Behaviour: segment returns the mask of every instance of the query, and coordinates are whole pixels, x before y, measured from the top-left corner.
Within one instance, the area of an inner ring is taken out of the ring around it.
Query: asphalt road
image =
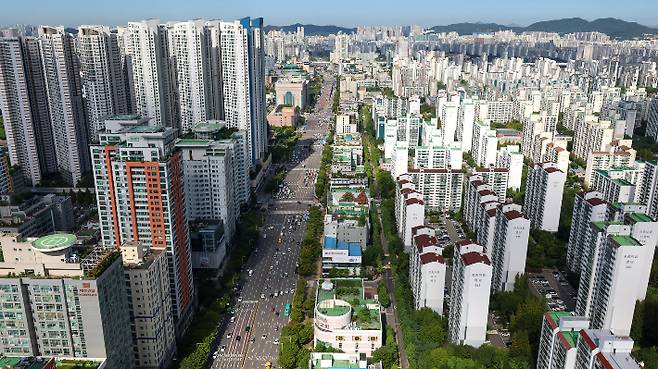
[[[303,134],[293,150],[290,161],[286,165],[288,172],[284,182],[291,192],[287,196],[279,197],[275,196],[271,200],[261,234],[252,254],[243,268],[240,283],[241,288],[235,297],[236,301],[234,314],[219,325],[218,338],[219,344],[211,368],[240,369],[250,369],[263,368],[268,360],[277,368],[278,348],[281,328],[288,322],[288,317],[284,317],[284,306],[291,302],[297,278],[295,271],[300,249],[300,243],[305,229],[308,207],[315,203],[314,188],[314,179],[321,162],[322,138],[328,133],[334,84],[331,74],[325,74],[321,94],[316,104],[315,110],[306,117],[307,124],[303,129]],[[282,291],[283,295],[271,296]]]

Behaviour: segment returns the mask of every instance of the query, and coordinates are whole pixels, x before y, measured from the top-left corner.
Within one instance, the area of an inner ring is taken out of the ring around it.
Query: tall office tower
[[[132,85],[134,89],[135,113],[145,117],[153,118],[153,123],[167,127],[180,128],[177,109],[177,102],[175,92],[175,80],[172,74],[169,47],[167,39],[167,28],[157,19],[144,20],[146,21],[128,23],[125,48],[132,71]]]
[[[566,179],[566,174],[557,168],[557,163],[546,163],[536,164],[529,170],[523,207],[531,222],[532,228],[553,232],[558,230],[564,186]]]
[[[186,215],[181,154],[175,150],[176,129],[155,124],[149,124],[149,118],[133,117],[129,120],[122,116],[106,120],[106,129],[99,133],[99,144],[91,147],[102,241],[104,245],[120,248],[123,243],[129,241],[140,241],[147,250],[166,250],[169,269],[169,282],[173,311],[177,326],[177,333],[183,332],[191,319],[194,291],[188,224]]]
[[[451,342],[478,347],[486,341],[486,334],[492,271],[491,263],[488,257],[483,252],[483,247],[469,242],[464,242],[456,244],[454,250],[450,308],[448,333]]]
[[[78,31],[78,51],[80,62],[80,71],[88,125],[89,141],[96,141],[98,131],[104,129],[104,121],[107,117],[117,114],[127,114],[129,110],[129,89],[124,78],[122,66],[122,60],[117,33],[112,33],[107,26],[79,26]]]
[[[88,358],[106,358],[107,368],[132,369],[134,365],[130,353],[133,340],[130,334],[130,320],[123,269],[119,253],[102,247],[85,247],[77,242],[74,234],[54,234],[39,238],[23,239],[17,234],[5,233],[0,236],[0,246],[5,257],[0,274],[0,297],[3,301],[0,310],[3,319],[0,325],[0,353],[12,356],[46,356]],[[80,261],[79,255],[87,255]]]
[[[211,93],[217,90],[219,86],[213,89],[211,77],[211,53],[204,20],[195,20],[184,22],[177,22],[170,26],[168,34],[171,55],[174,60],[178,99],[180,108],[180,125],[182,133],[190,132],[196,123],[219,118],[219,114],[215,114],[212,109],[214,105],[209,103],[212,98]],[[216,85],[220,84],[217,78]]]
[[[48,97],[48,101],[58,169],[64,180],[72,186],[76,186],[84,173],[90,171],[89,153],[87,148],[88,142],[87,122],[82,93],[82,88],[80,74],[80,65],[75,48],[74,37],[64,31],[63,27],[53,27],[43,26],[38,29]]]
[[[515,277],[525,273],[525,268],[528,242],[530,227],[530,221],[524,217],[521,211],[521,206],[516,204],[506,204],[498,207],[496,215],[496,226],[494,236],[492,258],[493,266],[492,289],[496,291],[514,291]]]
[[[544,314],[540,336],[540,341],[537,360],[537,369],[574,369],[576,360],[577,350],[577,343],[580,331],[589,328],[589,321],[586,317],[575,316],[575,314],[570,312],[548,312]]]
[[[630,337],[618,334],[609,330],[586,329],[579,331],[576,353],[576,361],[574,367],[565,367],[565,369],[598,369],[602,368],[609,369],[643,369],[645,365],[640,365],[630,353],[633,349],[634,341]]]
[[[265,118],[264,77],[264,61],[262,23],[262,18],[254,19],[245,18],[239,21],[229,22],[220,22],[220,31],[221,79],[224,102],[223,110],[224,119],[229,127],[237,128],[247,133],[247,148],[249,155],[248,160],[249,168],[253,168],[266,152],[267,140],[267,126]]]
[[[139,368],[161,368],[168,367],[176,351],[176,346],[173,317],[171,309],[171,297],[169,293],[169,284],[168,269],[166,253],[161,250],[150,250],[146,253],[140,241],[127,241],[121,247],[125,278],[125,284],[128,296],[130,317],[132,323],[130,326],[134,340],[132,347],[135,366]]]
[[[9,156],[11,164],[19,166],[23,176],[30,184],[35,185],[40,184],[43,173],[53,173],[57,171],[57,164],[49,112],[47,94],[39,44],[37,39],[30,37],[23,38],[16,36],[16,32],[6,31],[0,39],[0,108],[2,112],[6,134]]]
[[[572,221],[567,249],[567,266],[571,272],[580,273],[584,250],[589,240],[592,222],[597,222],[606,220],[607,204],[603,199],[603,194],[595,191],[589,192],[580,192],[576,194],[572,215]]]
[[[636,191],[639,191],[639,202],[647,207],[646,214],[654,219],[658,219],[658,162],[656,159],[651,161],[646,161],[641,184],[638,184]]]

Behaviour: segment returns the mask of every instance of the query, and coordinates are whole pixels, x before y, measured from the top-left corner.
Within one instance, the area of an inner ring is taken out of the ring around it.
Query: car
[[[230,331],[227,335],[227,339],[230,339],[232,337],[232,333]]]
[[[225,344],[224,346],[223,344],[220,349],[221,352],[225,352],[226,348]]]
[[[250,326],[246,326],[245,331],[248,332],[250,331],[251,327]]]
[[[230,322],[234,322],[235,320],[235,316],[231,316],[230,321]]]
[[[250,343],[255,343],[255,337],[253,337],[250,339]]]
[[[279,296],[279,292],[275,292],[274,295],[274,297],[278,297]]]
[[[264,340],[267,338],[267,334],[264,334],[260,337]]]
[[[262,299],[266,298],[265,297],[265,294],[261,294],[260,297]]]
[[[279,343],[279,340],[277,339],[276,339],[272,342],[276,345],[280,344]]]
[[[236,341],[241,341],[241,336],[237,335],[239,336],[236,336]]]

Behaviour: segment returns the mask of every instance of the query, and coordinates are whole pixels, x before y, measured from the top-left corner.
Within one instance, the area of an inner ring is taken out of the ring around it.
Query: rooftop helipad
[[[39,238],[32,242],[32,247],[37,250],[43,252],[52,252],[64,250],[74,244],[76,240],[76,236],[72,234],[59,233],[57,234],[53,234]]]

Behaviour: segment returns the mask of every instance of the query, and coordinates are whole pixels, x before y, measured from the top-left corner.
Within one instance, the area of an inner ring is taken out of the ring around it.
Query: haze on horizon
[[[462,22],[492,22],[509,25],[527,25],[537,21],[562,18],[579,17],[589,20],[600,18],[613,17],[629,21],[634,21],[647,26],[658,26],[658,0],[632,0],[623,2],[612,0],[506,0],[494,2],[487,0],[472,0],[460,3],[431,0],[408,0],[404,2],[387,0],[336,0],[328,2],[288,0],[283,7],[279,2],[260,0],[243,1],[211,0],[188,0],[184,2],[177,0],[116,0],[93,3],[82,0],[64,0],[56,2],[49,0],[15,1],[4,3],[0,18],[0,25],[25,24],[42,24],[76,26],[82,24],[96,24],[119,25],[132,21],[150,18],[159,18],[164,21],[200,18],[209,19],[234,19],[246,16],[263,16],[267,25],[284,25],[297,23],[353,27],[359,25],[403,25],[416,24],[424,26],[443,25]]]

